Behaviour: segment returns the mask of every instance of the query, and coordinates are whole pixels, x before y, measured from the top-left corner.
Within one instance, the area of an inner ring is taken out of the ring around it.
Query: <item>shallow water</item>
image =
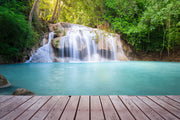
[[[180,63],[172,62],[135,62],[130,61],[126,62],[116,62],[82,63],[36,63],[18,64],[0,65],[0,73],[4,75],[10,82],[12,86],[8,88],[0,89],[0,95],[6,95],[11,94],[15,89],[20,88],[25,88],[33,92],[38,95],[180,95]]]

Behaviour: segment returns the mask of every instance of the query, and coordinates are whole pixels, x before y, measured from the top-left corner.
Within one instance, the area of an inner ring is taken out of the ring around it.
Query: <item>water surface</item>
[[[0,95],[6,95],[11,94],[15,89],[20,88],[25,88],[32,91],[38,95],[180,95],[180,63],[172,62],[135,62],[130,61],[126,62],[110,62],[88,63],[36,63],[18,64],[0,65],[0,73],[4,75],[10,82],[12,86],[8,88],[0,89]]]

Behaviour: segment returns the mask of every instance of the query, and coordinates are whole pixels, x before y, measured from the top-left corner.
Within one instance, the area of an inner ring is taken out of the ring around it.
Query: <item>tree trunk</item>
[[[163,33],[164,31],[163,40],[163,47],[160,52],[160,58],[162,58],[162,54],[165,46],[164,40],[165,41],[166,30],[164,29],[164,25],[163,28]]]
[[[59,3],[58,12],[56,16],[56,20],[57,22],[60,14],[61,8],[62,10],[63,5],[61,5],[61,2]]]
[[[58,5],[59,0],[56,0],[55,8],[54,9],[53,14],[50,20],[52,22],[53,22],[55,17]]]
[[[31,26],[33,14],[36,6],[38,2],[38,0],[35,0],[31,9],[29,16],[29,20],[30,26]]]

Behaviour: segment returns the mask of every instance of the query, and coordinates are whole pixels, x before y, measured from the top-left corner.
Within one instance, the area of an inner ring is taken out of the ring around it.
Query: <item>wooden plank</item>
[[[180,103],[177,102],[165,96],[157,96],[157,97],[166,102],[172,106],[175,107],[180,110]]]
[[[41,106],[41,110],[40,108],[36,113],[31,119],[32,120],[43,120],[47,115],[51,109],[53,107],[60,97],[61,96],[53,96],[45,105],[44,104],[42,108]]]
[[[40,98],[42,97],[40,96],[35,96],[33,97],[17,108],[1,119],[6,120],[14,120],[16,118],[27,109],[33,104]]]
[[[7,114],[16,108],[20,105],[24,103],[26,101],[32,97],[33,96],[18,96],[16,101],[13,102],[4,107],[5,108],[0,109],[0,118]]]
[[[170,113],[163,108],[161,107],[157,104],[148,98],[144,96],[138,96],[138,98],[142,100],[142,101],[148,105],[159,114],[165,119],[168,120],[178,120],[175,116]]]
[[[119,120],[119,117],[116,112],[115,109],[112,104],[108,96],[100,96],[100,99],[102,103],[102,107],[104,111],[105,117],[106,120],[113,120],[111,119],[115,120]]]
[[[122,120],[134,120],[133,116],[131,114],[126,107],[118,97],[119,96],[110,96],[110,98],[112,102],[114,105],[114,106],[118,113],[121,119]]]
[[[40,99],[34,104],[29,108],[15,120],[26,120],[31,118],[44,104],[49,100],[51,96],[42,96],[44,97],[40,97],[42,98]]]
[[[168,97],[180,103],[180,96],[166,96]]]
[[[59,120],[59,119],[62,114],[62,112],[63,112],[66,105],[68,101],[69,97],[67,96],[60,96],[59,100],[57,102],[53,108],[51,110],[48,115],[45,119],[46,120]]]
[[[10,104],[15,101],[19,100],[18,96],[15,96],[11,99],[9,99],[1,103],[0,104],[0,109],[1,109],[9,104]]]
[[[78,106],[79,98],[81,97],[77,96],[71,96],[71,97],[62,115],[60,119],[61,120],[73,120],[75,116],[76,111]]]
[[[164,119],[151,108],[139,99],[135,96],[131,96],[130,99],[144,112],[150,119],[155,120],[162,120]]]
[[[144,120],[149,120],[149,118],[135,105],[128,96],[119,96],[122,100],[125,105],[126,103],[126,105],[129,110],[133,115],[136,119],[141,120],[141,119]]]
[[[101,103],[99,97],[100,96],[91,96],[91,102],[90,100],[91,104],[91,120],[104,120],[105,118],[104,117],[102,108]]]
[[[155,96],[148,96],[148,98],[149,98],[155,102],[168,111],[173,114],[178,118],[180,119],[180,111],[176,108],[168,104]]]
[[[0,103],[5,101],[13,97],[14,96],[0,96]]]
[[[77,111],[76,118],[78,120],[89,120],[89,96],[81,96],[81,98],[79,102],[79,106]]]

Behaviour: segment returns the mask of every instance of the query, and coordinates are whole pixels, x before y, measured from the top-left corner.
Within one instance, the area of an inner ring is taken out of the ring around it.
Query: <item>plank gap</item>
[[[120,120],[121,120],[121,118],[116,109],[109,95],[108,98],[109,98],[112,105],[118,116]]]
[[[74,119],[75,120],[75,118],[76,118],[79,105],[81,97],[80,95],[78,101],[78,102],[75,113]]]
[[[60,120],[61,117],[64,112],[66,107],[70,100],[71,96],[68,96],[68,100],[64,108],[63,109],[62,113],[60,115],[58,120]]]
[[[50,98],[47,100],[46,101],[39,109],[35,111],[35,113],[28,119],[30,119],[42,108],[52,97],[51,95]]]
[[[180,102],[174,99],[169,96],[164,96],[166,97],[180,104]]]
[[[154,109],[153,107],[152,107],[142,100],[137,96],[136,95],[137,98],[149,107],[156,113],[160,116],[165,120],[165,118],[155,110]]]
[[[1,96],[0,101],[0,103],[6,102],[5,101],[13,98],[15,96]]]
[[[13,104],[14,105],[18,104],[17,106],[13,106],[13,107],[11,106],[11,108],[13,108],[13,109],[10,109],[10,111],[8,110],[6,111],[7,113],[4,113],[4,115],[2,115],[0,118],[3,118],[4,116],[8,115],[10,112],[14,111],[17,108],[33,97],[32,96],[27,96],[27,98],[23,98],[22,95],[21,98],[19,99],[19,101],[14,101],[7,105],[5,107],[7,107],[8,106],[9,107],[9,105]],[[25,99],[24,102],[23,99]],[[20,102],[20,103],[17,103],[17,102]],[[4,107],[3,109],[5,109]],[[28,97],[30,97],[28,98]],[[18,99],[17,100],[18,100]],[[22,100],[22,101],[21,101]],[[14,108],[13,108],[14,107]]]
[[[103,107],[102,102],[100,98],[100,95],[99,98],[102,110],[104,118],[106,120],[106,119]]]
[[[126,105],[120,97],[119,95],[118,97],[123,104],[129,112],[133,117],[135,120],[136,120],[135,116],[134,116]]]
[[[144,116],[145,114],[148,119],[150,119],[148,115],[147,116],[146,114],[136,103],[132,100],[133,103],[137,106],[140,111],[142,111],[142,113],[144,113]]]
[[[25,110],[14,119],[16,119],[20,116],[27,110],[37,102],[38,100],[42,98],[42,96],[37,100],[36,101],[36,102],[35,102],[31,105]],[[34,96],[33,95],[33,97],[34,97]],[[32,99],[32,98],[31,97],[31,99]]]
[[[89,120],[91,120],[91,96],[89,96]]]
[[[180,106],[180,104],[178,102],[173,101],[172,99],[170,99],[164,96],[162,96],[166,98],[169,99],[168,101],[159,96],[155,96],[161,100],[173,107],[175,107],[175,108],[180,110],[180,107],[179,108],[176,105],[179,105]],[[170,103],[171,101],[169,101],[169,100],[172,100],[173,102],[174,102],[178,104],[173,105],[173,103]],[[168,101],[169,101],[169,102]]]
[[[161,107],[173,115],[177,118],[180,119],[180,117],[179,117],[175,114],[163,106],[161,105],[157,102],[151,98],[147,96],[146,97],[150,99]],[[156,97],[156,96],[155,95],[155,97]],[[158,98],[157,97],[157,99],[158,99]],[[174,108],[174,107],[173,106],[173,108]]]

